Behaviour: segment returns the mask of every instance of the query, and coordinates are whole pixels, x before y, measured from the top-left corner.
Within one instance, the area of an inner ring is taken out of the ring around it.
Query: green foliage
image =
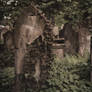
[[[14,66],[13,68],[14,64],[14,58],[12,53],[6,49],[2,47],[1,49],[0,47],[0,92],[11,92],[11,90],[13,86],[14,80],[14,75],[15,77],[14,72]],[[0,46],[1,46],[1,45],[0,44]],[[3,49],[2,50],[2,48],[3,48]]]
[[[55,22],[58,26],[59,25],[63,23],[69,23],[67,22],[76,23],[86,22],[84,21],[89,20],[89,22],[92,17],[92,1],[90,0],[84,0],[86,1],[82,0],[49,0],[51,1],[47,0],[46,0],[47,2],[40,3],[42,4],[40,5],[44,11],[45,11],[48,16],[53,17],[54,20],[55,18]]]
[[[60,90],[58,90],[54,87],[50,88],[49,88],[45,90],[39,92],[60,92]]]
[[[13,83],[14,79],[14,67],[9,67],[2,69],[0,72],[0,92],[10,92],[10,91],[12,88]]]
[[[45,12],[48,17],[53,19],[55,23],[59,26],[64,23],[64,24],[70,22],[74,23],[87,22],[89,22],[85,20],[92,20],[92,0],[14,0],[9,4],[10,0],[0,0],[0,21],[5,19],[8,20],[9,25],[14,26],[17,19],[21,14],[21,10],[25,7],[26,7],[33,1],[34,1],[43,12]],[[49,86],[43,91],[46,92],[60,92],[62,89],[62,92],[91,92],[92,88],[91,88],[92,86],[88,80],[89,80],[89,74],[90,68],[87,57],[73,56],[69,56],[67,55],[64,59],[60,60],[61,59],[55,59],[53,63],[51,65],[51,69],[49,72],[50,76],[48,79]],[[13,70],[12,68],[8,68],[5,66],[11,66],[15,63],[9,61],[14,61],[11,54],[7,51],[3,53],[0,53],[0,67],[4,67],[4,69],[1,69],[0,74],[0,92],[8,92],[9,87],[10,87],[13,76],[13,74],[11,74]],[[0,41],[0,44],[4,43]],[[29,91],[30,92],[30,88]],[[41,92],[43,92],[42,90]]]
[[[0,54],[0,67],[3,68],[14,66],[14,53],[11,53],[13,52],[6,50],[8,49],[3,48],[5,47],[3,45],[2,48],[0,50],[1,51]]]
[[[15,22],[18,15],[20,15],[20,10],[24,9],[23,8],[28,6],[28,4],[29,6],[31,2],[35,2],[42,11],[45,12],[48,17],[54,20],[55,23],[60,26],[63,23],[69,23],[67,22],[75,23],[86,22],[84,21],[89,22],[85,20],[89,20],[90,21],[92,17],[92,0],[84,0],[86,1],[82,0],[12,0],[12,1],[9,5],[10,0],[0,0],[1,5],[0,6],[0,10],[2,14],[0,15],[1,17],[1,19],[5,17],[7,18],[9,23],[13,25]]]
[[[92,90],[92,85],[89,81],[90,66],[88,62],[88,58],[87,56],[83,57],[79,56],[69,56],[67,54],[65,58],[61,60],[57,58],[56,57],[54,61],[51,65],[51,70],[49,72],[50,75],[48,79],[49,86],[43,91],[40,92],[62,92],[60,91],[65,92],[91,92]]]

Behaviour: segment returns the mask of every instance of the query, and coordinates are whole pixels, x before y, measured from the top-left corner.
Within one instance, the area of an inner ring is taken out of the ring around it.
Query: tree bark
[[[23,60],[26,53],[26,45],[24,42],[24,46],[22,43],[22,47],[17,49],[15,55],[15,87],[13,92],[23,92],[24,90],[24,83],[25,85],[24,80],[24,70],[23,72],[24,61]]]
[[[24,78],[25,80],[24,74],[16,74],[15,81],[15,87],[13,92],[24,92]]]
[[[90,51],[90,58],[91,62],[89,63],[91,63],[91,67],[90,76],[90,80],[92,83],[92,38],[91,36],[91,40]]]

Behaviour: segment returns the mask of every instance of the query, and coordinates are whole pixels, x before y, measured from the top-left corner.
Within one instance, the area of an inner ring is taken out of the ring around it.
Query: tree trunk
[[[26,45],[25,44],[25,46],[18,49],[16,50],[15,57],[15,87],[13,92],[23,92],[24,88],[24,83],[25,85],[24,80],[24,74],[23,69],[24,61],[23,60],[26,53],[26,47],[25,49]],[[23,45],[22,44],[22,46],[23,46]]]
[[[90,51],[90,55],[91,65],[92,67],[92,38],[91,36],[91,40]],[[92,68],[91,66],[90,76],[90,80],[92,83]]]
[[[15,81],[15,87],[13,92],[24,92],[24,74],[16,74]]]

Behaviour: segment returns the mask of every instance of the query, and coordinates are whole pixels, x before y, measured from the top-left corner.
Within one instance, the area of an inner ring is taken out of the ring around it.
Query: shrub
[[[57,58],[55,58],[50,67],[51,67],[50,71],[49,72],[49,76],[47,82],[49,83],[49,87],[48,85],[47,89],[43,89],[45,90],[40,92],[92,92],[92,85],[89,81],[90,65],[89,67],[88,59],[88,55],[83,56],[85,57],[77,56],[72,56],[66,55],[66,57],[65,58],[61,60]]]

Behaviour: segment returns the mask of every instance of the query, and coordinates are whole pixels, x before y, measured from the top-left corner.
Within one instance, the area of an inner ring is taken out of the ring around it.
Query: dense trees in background
[[[0,0],[0,14],[1,12],[0,17],[2,19],[8,19],[10,24],[10,20],[12,24],[13,23],[14,23],[17,17],[20,13],[20,12],[23,8],[28,6],[31,2],[34,2],[44,13],[45,11],[45,13],[50,19],[54,19],[54,22],[56,22],[56,24],[61,25],[63,23],[69,23],[67,22],[71,23],[69,22],[75,23],[73,22],[79,23],[83,23],[88,22],[87,25],[89,22],[89,25],[92,19],[92,1],[90,0],[84,0],[86,1],[82,0],[49,0],[51,1],[47,0]]]

